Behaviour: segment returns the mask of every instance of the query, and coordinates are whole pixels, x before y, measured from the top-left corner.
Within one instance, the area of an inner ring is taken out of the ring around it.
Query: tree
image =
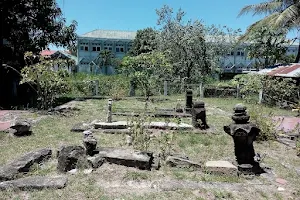
[[[174,16],[173,9],[165,5],[165,6],[158,10],[156,12],[159,18],[157,23],[160,27],[159,47],[160,51],[165,52],[166,56],[170,61],[173,66],[173,73],[175,77],[179,77],[181,79],[187,79],[188,82],[192,81],[193,75],[201,77],[210,73],[211,69],[209,63],[207,59],[207,51],[205,41],[205,33],[204,26],[198,21],[191,21],[191,20],[184,24],[183,18],[185,14],[180,8]]]
[[[145,96],[149,97],[152,89],[157,87],[160,83],[161,86],[162,81],[167,78],[171,78],[167,76],[169,76],[172,68],[168,61],[163,53],[157,51],[153,51],[148,53],[144,53],[137,56],[127,56],[123,58],[120,71],[130,77],[131,80],[134,81],[134,84],[139,86],[143,89]]]
[[[247,38],[247,42],[248,40],[249,44],[247,48],[249,52],[248,56],[252,59],[254,58],[258,60],[259,64],[264,67],[264,68],[277,63],[285,58],[286,47],[284,46],[289,42],[286,39],[285,34],[286,36],[286,31],[280,30],[273,30],[268,27],[262,27],[259,29],[251,31],[253,32]]]
[[[157,40],[158,32],[155,30],[151,28],[144,28],[146,29],[138,30],[135,38],[133,42],[133,46],[132,49],[130,49],[129,55],[134,56],[140,55],[140,54],[144,53],[148,53],[152,51],[157,49],[158,43],[157,45]]]
[[[233,47],[237,40],[237,35],[241,30],[233,30],[227,27],[205,26],[198,20],[184,22],[185,12],[179,9],[177,13],[174,13],[172,8],[165,6],[156,11],[159,18],[157,23],[160,27],[160,31],[158,39],[159,41],[159,50],[165,53],[170,62],[173,66],[173,77],[178,77],[182,80],[186,80],[188,82],[203,80],[207,76],[220,71],[220,67],[222,60]]]
[[[36,58],[32,52],[25,53],[25,55],[28,65],[21,70],[22,79],[20,83],[22,84],[26,83],[32,86],[37,94],[38,108],[43,109],[47,109],[51,107],[58,96],[59,95],[67,93],[69,89],[69,86],[65,78],[67,72],[62,69],[63,67],[68,65],[67,60],[55,59],[57,60],[45,59],[41,57],[39,62],[35,64],[32,64],[33,59],[37,59]],[[58,71],[53,70],[53,66],[57,65],[61,67]]]
[[[77,23],[74,21],[67,27],[66,22],[62,15],[62,13],[55,0],[2,0],[0,3],[0,8],[2,20],[0,40],[0,53],[1,57],[0,62],[0,91],[6,98],[0,98],[0,104],[4,104],[10,101],[8,98],[11,89],[8,85],[16,76],[8,78],[7,73],[8,69],[3,67],[1,63],[11,63],[12,67],[18,71],[25,65],[24,60],[24,52],[29,51],[35,53],[39,52],[50,44],[54,44],[58,46],[66,47],[72,45],[76,39],[75,31]]]
[[[103,68],[105,68],[105,73],[107,76],[108,72],[108,66],[112,65],[113,63],[114,56],[110,50],[101,50],[96,59],[96,64],[97,62],[100,69]]]
[[[284,28],[289,30],[297,28],[298,32],[298,37],[294,40],[298,39],[300,41],[300,1],[298,0],[270,0],[270,1],[257,4],[253,5],[247,5],[240,11],[239,16],[251,12],[255,15],[259,15],[264,14],[268,16],[258,21],[253,24],[247,29],[246,36],[250,34],[254,30],[264,26],[271,27],[278,29]],[[300,59],[300,43],[299,41],[298,53],[296,58],[294,62],[298,63]]]

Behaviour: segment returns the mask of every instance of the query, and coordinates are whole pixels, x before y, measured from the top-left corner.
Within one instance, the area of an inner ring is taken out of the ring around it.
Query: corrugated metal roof
[[[129,31],[111,30],[102,30],[98,29],[84,34],[79,37],[83,37],[97,38],[114,39],[122,39],[133,40],[135,38],[136,34],[136,32],[134,31]]]
[[[281,66],[277,68],[273,69],[269,72],[267,74],[271,76],[289,77],[299,77],[300,75],[300,63],[296,63],[294,64],[285,66]]]

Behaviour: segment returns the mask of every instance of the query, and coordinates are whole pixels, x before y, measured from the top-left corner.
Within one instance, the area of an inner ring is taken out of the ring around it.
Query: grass
[[[231,192],[227,189],[201,189],[200,193],[195,193],[195,190],[186,189],[175,191],[158,191],[148,187],[146,192],[144,188],[138,189],[146,182],[158,181],[167,179],[183,181],[231,183],[242,184],[250,183],[249,181],[235,176],[215,175],[196,170],[171,168],[164,166],[158,171],[145,171],[113,165],[106,165],[87,175],[80,172],[74,175],[68,175],[69,180],[67,187],[61,190],[50,190],[23,192],[19,191],[0,191],[0,199],[59,199],[63,200],[70,199],[193,199],[209,199],[209,195],[216,199],[248,199],[252,198],[261,199],[265,198],[274,199],[286,199],[285,194],[267,190],[261,191],[251,187],[248,191]],[[107,100],[91,100],[81,101],[76,104],[79,110],[66,117],[59,115],[50,115],[33,126],[33,136],[16,138],[0,132],[0,160],[1,166],[29,151],[41,148],[49,147],[53,149],[53,155],[60,145],[82,145],[82,134],[70,132],[72,125],[83,122],[91,122],[95,119],[105,121]],[[199,134],[184,132],[174,132],[174,141],[171,151],[177,154],[186,155],[192,160],[202,164],[210,160],[224,160],[235,162],[232,138],[223,131],[223,126],[231,123],[232,108],[236,104],[241,102],[241,100],[229,98],[222,99],[214,98],[205,98],[207,112],[207,121],[214,131],[207,134]],[[300,183],[294,168],[300,165],[300,159],[296,155],[296,151],[276,142],[255,143],[255,151],[267,155],[264,163],[273,169],[277,177],[287,179],[290,190],[300,193],[298,187]],[[121,147],[125,145],[124,135],[112,134],[102,134],[95,132],[94,135],[98,141],[98,146],[112,146]],[[135,110],[144,108],[144,103],[134,98],[130,98],[113,102],[113,110]],[[54,155],[44,166],[34,165],[33,171],[26,175],[58,175],[56,171],[56,159]],[[160,101],[148,104],[150,110],[166,108],[174,108],[178,102],[184,105],[184,96],[170,96],[168,101]],[[271,111],[276,115],[294,115],[291,111],[255,105],[266,113]],[[152,140],[148,149],[155,152],[159,151],[158,140]],[[138,182],[142,185],[137,184],[137,188],[128,189],[127,181]],[[263,177],[258,177],[254,180],[269,184],[268,180]],[[124,116],[113,116],[113,120],[128,120]],[[40,117],[35,113],[31,113],[26,117],[35,118]],[[181,122],[191,123],[191,118],[184,118]],[[289,163],[292,169],[287,169],[282,163]],[[117,184],[122,186],[108,187],[109,184]],[[254,105],[245,103],[250,110]],[[152,121],[165,120],[151,118]],[[176,118],[169,120],[176,122]],[[101,185],[102,181],[108,185]],[[156,97],[162,99],[166,97]]]

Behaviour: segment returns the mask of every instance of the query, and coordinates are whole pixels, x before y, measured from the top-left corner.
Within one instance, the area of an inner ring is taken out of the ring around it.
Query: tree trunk
[[[299,42],[297,55],[295,61],[295,63],[298,63],[300,59],[300,40],[299,38]]]

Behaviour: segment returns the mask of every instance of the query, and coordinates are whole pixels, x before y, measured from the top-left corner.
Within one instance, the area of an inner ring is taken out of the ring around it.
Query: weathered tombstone
[[[203,101],[199,101],[194,103],[192,109],[192,124],[194,128],[199,128],[203,130],[207,129],[210,127],[207,125],[206,118],[206,114],[205,103]],[[200,120],[201,122],[198,121]]]
[[[201,82],[199,86],[199,92],[200,98],[204,98],[204,92],[203,83]]]
[[[259,90],[259,102],[257,103],[262,104],[263,98],[263,90],[261,90],[263,89]]]
[[[95,80],[94,83],[95,87],[95,91],[94,95],[98,96],[99,94],[99,80]]]
[[[66,172],[76,168],[81,160],[83,160],[84,157],[85,159],[85,151],[83,147],[79,146],[65,146],[60,149],[57,155],[58,162],[57,166],[57,170],[60,172]]]
[[[247,114],[245,106],[241,104],[237,104],[234,108],[234,114],[232,118],[234,122],[228,126],[224,126],[224,131],[232,137],[234,141],[235,150],[235,154],[238,165],[238,169],[241,173],[246,174],[259,174],[264,172],[260,167],[258,162],[254,161],[255,153],[253,145],[253,142],[259,134],[260,130],[255,124],[249,122],[250,116]]]
[[[168,94],[168,82],[166,81],[164,81],[164,96],[167,96]]]
[[[240,86],[241,85],[237,84],[236,91],[236,98],[240,98]]]
[[[193,99],[193,91],[189,89],[187,90],[186,91],[186,111],[190,111],[192,109]]]
[[[112,122],[112,99],[109,99],[108,102],[108,109],[107,118],[107,122],[110,123]]]
[[[84,135],[83,143],[86,149],[86,154],[92,156],[96,154],[95,150],[96,150],[97,145],[97,141],[93,136],[91,131],[86,131],[85,130]]]

